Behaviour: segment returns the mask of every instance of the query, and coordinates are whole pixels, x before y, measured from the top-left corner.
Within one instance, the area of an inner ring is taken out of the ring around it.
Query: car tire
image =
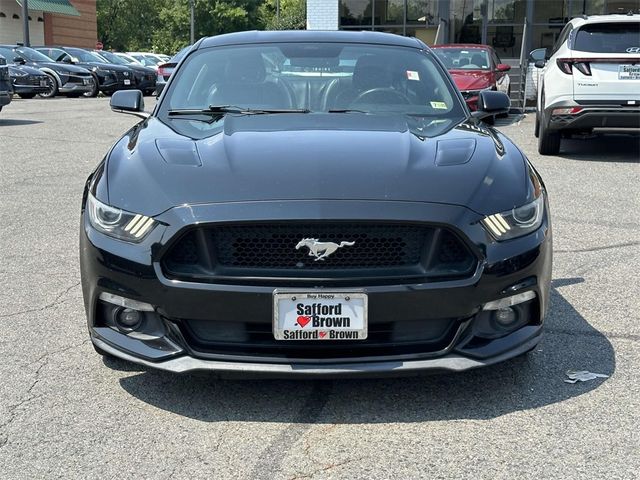
[[[17,95],[23,99],[31,99],[35,97],[35,94],[31,93],[22,93]]]
[[[550,131],[547,122],[543,116],[542,116],[539,129],[538,146],[538,152],[542,155],[556,155],[559,153],[561,141],[561,131]]]
[[[86,92],[82,95],[87,98],[96,98],[99,92],[99,83],[97,77],[98,76],[92,75],[93,79],[92,88],[89,92]]]
[[[539,138],[540,124],[539,116],[537,112],[536,115],[535,120],[534,135],[537,138]]]
[[[58,93],[58,87],[57,80],[52,75],[48,74],[46,74],[48,78],[49,87],[49,91],[42,93],[38,94],[43,98],[51,98],[55,97]]]

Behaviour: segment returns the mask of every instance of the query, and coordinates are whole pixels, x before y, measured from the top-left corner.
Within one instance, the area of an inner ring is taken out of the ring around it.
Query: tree
[[[104,44],[104,49],[125,50],[142,50],[150,48],[153,34],[159,23],[159,13],[166,0],[97,0],[97,6],[98,39]]]
[[[305,0],[267,0],[259,7],[259,16],[263,28],[270,30],[297,30],[306,28],[306,4]],[[280,11],[278,16],[278,2]]]

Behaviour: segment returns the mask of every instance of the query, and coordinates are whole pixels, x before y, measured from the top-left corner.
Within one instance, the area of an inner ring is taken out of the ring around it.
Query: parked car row
[[[156,90],[158,64],[163,63],[163,58],[152,56],[153,66],[146,66],[134,58],[127,59],[126,55],[105,51],[59,46],[36,46],[32,48],[15,44],[13,45],[0,45],[0,56],[4,57],[4,68],[10,79],[11,91],[23,98],[32,98],[38,95],[47,99],[60,94],[72,97],[83,96],[94,97],[100,92],[110,95],[119,90],[138,89],[149,95],[153,94]]]

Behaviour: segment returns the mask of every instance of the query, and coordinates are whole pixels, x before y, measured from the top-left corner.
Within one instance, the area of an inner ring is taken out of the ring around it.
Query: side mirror
[[[478,100],[478,110],[472,114],[475,118],[482,119],[489,117],[493,118],[497,115],[504,114],[508,114],[511,104],[509,96],[503,92],[495,91],[481,91]]]
[[[110,100],[110,107],[114,112],[131,114],[142,118],[148,118],[149,114],[144,111],[144,100],[143,93],[139,90],[121,90],[114,93]]]
[[[64,55],[61,59],[60,61],[63,63],[71,64],[74,63],[72,57],[68,56],[69,55]]]
[[[549,60],[553,54],[552,48],[551,47],[547,47],[545,50],[544,58],[545,60]]]
[[[79,63],[79,59],[76,57],[70,57],[70,62],[74,64],[75,64]]]
[[[507,64],[499,64],[496,66],[496,70],[501,72],[505,72],[510,70],[511,68],[511,66]]]
[[[535,67],[541,69],[539,68],[544,68],[546,64],[546,61],[544,60],[539,60],[534,63],[534,65]]]
[[[15,56],[13,60],[13,63],[20,65],[22,65],[26,64],[26,60],[23,58],[19,56]]]

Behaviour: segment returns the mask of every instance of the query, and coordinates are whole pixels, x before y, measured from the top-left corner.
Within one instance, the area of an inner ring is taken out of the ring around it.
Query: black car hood
[[[69,73],[87,73],[87,69],[74,65],[58,62],[50,61],[52,62],[27,62],[26,65],[31,66],[35,68],[49,68],[55,71],[61,71]]]
[[[153,116],[126,133],[110,152],[107,167],[107,182],[98,182],[95,195],[115,206],[138,213],[156,215],[174,206],[205,203],[277,200],[387,200],[413,202],[432,202],[465,206],[481,214],[497,213],[523,204],[533,195],[529,177],[529,168],[521,152],[504,136],[491,129],[464,122],[442,134],[431,138],[419,136],[403,116],[335,114],[228,116],[218,133],[196,140],[179,134]]]
[[[19,65],[13,64],[9,66],[10,75],[16,75],[16,72],[21,72],[28,75],[35,76],[44,76],[45,74],[40,70],[34,67],[29,66],[25,65]]]

